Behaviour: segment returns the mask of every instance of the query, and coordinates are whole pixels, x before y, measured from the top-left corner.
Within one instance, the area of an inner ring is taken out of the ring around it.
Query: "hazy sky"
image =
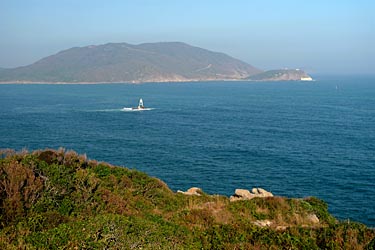
[[[253,0],[129,0],[0,0],[0,67],[8,68],[29,64],[44,57],[70,47],[113,42],[126,42],[135,44],[147,42],[168,41],[180,41],[211,50],[223,52],[263,69],[287,68],[302,68],[311,73],[356,73],[375,73],[375,0],[313,0],[309,1]]]

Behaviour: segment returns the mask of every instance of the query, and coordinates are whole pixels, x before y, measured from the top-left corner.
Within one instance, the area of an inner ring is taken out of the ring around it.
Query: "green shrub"
[[[374,247],[375,232],[360,223],[339,222],[329,214],[327,204],[317,198],[293,199],[279,197],[259,198],[245,201],[229,202],[228,197],[208,195],[202,192],[200,196],[188,196],[173,193],[166,184],[141,172],[87,160],[85,155],[81,156],[74,152],[60,149],[56,151],[51,150],[15,153],[10,151],[0,156],[0,249],[195,249],[361,249]],[[270,220],[271,226],[262,227],[254,225],[257,220]],[[307,219],[310,214],[315,214],[320,218],[320,223],[312,223]]]
[[[312,211],[316,214],[319,219],[320,220],[330,225],[334,225],[336,221],[334,217],[328,212],[328,206],[326,202],[315,197],[310,197],[305,199],[306,203],[307,202],[311,205],[312,209]]]

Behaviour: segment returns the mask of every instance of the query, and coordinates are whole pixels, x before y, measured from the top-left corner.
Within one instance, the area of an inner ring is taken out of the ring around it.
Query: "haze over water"
[[[166,0],[160,1],[146,0],[130,1],[68,0],[64,1],[16,0],[1,0],[0,7],[1,38],[0,43],[0,68],[11,68],[30,64],[42,58],[72,47],[124,42],[132,44],[167,41],[179,41],[211,50],[225,53],[261,69],[300,68],[311,74],[374,74],[375,68],[375,43],[374,16],[375,2],[368,0],[354,1],[348,0],[316,1],[274,0],[258,1],[238,0],[234,3],[230,1],[207,0],[203,1],[179,0]]]
[[[124,84],[90,85],[0,85],[0,148],[37,149],[63,147],[87,154],[89,158],[138,169],[163,180],[174,190],[198,186],[208,193],[230,195],[238,188],[262,187],[280,196],[297,197],[316,196],[328,202],[330,211],[340,219],[349,218],[375,227],[375,78],[366,77],[324,78],[312,83],[294,82],[260,83],[241,82],[189,83],[128,85]],[[137,106],[139,98],[143,98],[145,105],[155,109],[142,112],[122,112],[122,107]]]

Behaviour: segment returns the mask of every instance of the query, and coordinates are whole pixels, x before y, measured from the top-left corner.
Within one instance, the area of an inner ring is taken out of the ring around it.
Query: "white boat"
[[[140,98],[139,103],[137,107],[133,107],[129,108],[125,107],[121,110],[125,111],[138,111],[151,110],[151,108],[146,108],[144,105],[143,100],[144,99]]]

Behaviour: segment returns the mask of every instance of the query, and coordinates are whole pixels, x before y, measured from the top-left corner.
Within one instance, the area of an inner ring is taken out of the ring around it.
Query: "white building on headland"
[[[305,77],[301,77],[301,79],[299,80],[304,81],[310,81],[314,80],[310,77],[309,76]]]

